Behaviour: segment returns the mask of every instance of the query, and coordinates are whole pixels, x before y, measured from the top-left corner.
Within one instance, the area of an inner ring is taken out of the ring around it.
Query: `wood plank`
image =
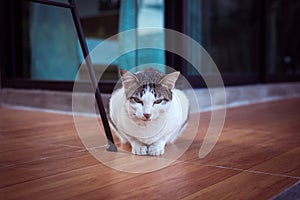
[[[26,182],[14,185],[0,189],[0,197],[3,197],[3,199],[67,199],[75,195],[76,195],[93,190],[97,188],[115,184],[116,183],[131,177],[136,176],[131,174],[123,173],[113,170],[107,170],[107,167],[100,164],[96,164],[91,166],[85,167],[75,170],[65,172]]]
[[[300,129],[300,108],[294,106],[298,104],[299,99],[293,99],[288,101],[283,101],[273,102],[266,104],[260,104],[235,108],[228,110],[226,122],[222,134],[212,152],[205,158],[200,160],[195,153],[189,154],[190,153],[185,154],[180,160],[185,161],[189,161],[199,163],[208,163],[214,165],[228,166],[246,169],[250,168],[264,161],[299,147],[300,141],[300,135],[298,130]],[[198,136],[191,147],[194,152],[200,149],[203,138],[207,129],[202,128],[199,132]],[[201,117],[206,119],[210,116],[208,112],[201,115]],[[239,115],[241,112],[246,114]]]
[[[269,175],[248,173],[249,172],[243,172],[236,175],[218,183],[192,194],[184,198],[185,200],[198,199],[241,199],[245,200],[250,199],[248,200],[257,199],[269,199],[281,192],[285,188],[298,181],[295,179],[291,179]]]
[[[251,168],[251,170],[260,171],[275,174],[279,174],[287,176],[293,176],[298,177],[299,181],[300,179],[300,147],[294,149],[273,158],[265,161],[262,163]]]
[[[75,197],[75,199],[180,199],[189,194],[205,188],[211,185],[213,185],[221,181],[238,173],[234,171],[225,171],[212,167],[197,166],[192,164],[178,162],[167,168],[155,172],[149,173],[120,182],[111,186],[107,186]]]
[[[0,188],[11,186],[17,184],[23,183],[58,174],[98,164],[99,163],[97,160],[93,159],[91,155],[84,152],[71,153],[73,154],[68,153],[37,160],[33,160],[29,162],[8,166],[0,168],[0,184]]]

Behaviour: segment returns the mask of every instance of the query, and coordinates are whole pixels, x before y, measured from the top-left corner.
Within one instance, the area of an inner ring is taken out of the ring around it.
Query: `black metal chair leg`
[[[80,43],[85,59],[88,69],[89,74],[92,82],[93,88],[95,92],[95,95],[97,103],[101,117],[103,125],[106,135],[108,142],[107,150],[109,151],[116,152],[117,150],[116,146],[115,146],[111,131],[109,125],[105,110],[104,108],[100,90],[93,67],[86,42],[82,28],[79,17],[78,11],[74,0],[68,0],[68,1],[72,7],[71,6],[71,11],[73,19],[77,32]]]
[[[71,9],[71,11],[73,19],[76,29],[80,43],[83,54],[85,58],[86,63],[91,80],[93,88],[95,92],[95,96],[96,100],[99,110],[103,125],[106,135],[108,142],[107,151],[115,152],[117,151],[117,147],[115,146],[113,138],[104,107],[99,86],[98,81],[95,74],[91,59],[89,55],[89,51],[86,42],[82,27],[80,21],[78,11],[74,0],[68,0],[69,4],[45,0],[29,0],[29,1],[55,6],[67,8]]]

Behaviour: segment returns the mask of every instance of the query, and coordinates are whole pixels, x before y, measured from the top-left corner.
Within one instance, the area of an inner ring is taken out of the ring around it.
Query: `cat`
[[[186,127],[188,121],[189,111],[189,102],[183,91],[173,88],[181,72],[174,72],[166,75],[155,69],[147,69],[134,73],[124,70],[120,70],[122,84],[121,88],[114,91],[109,102],[109,118],[110,124],[116,135],[120,140],[121,143],[129,142],[131,146],[131,150],[132,154],[141,155],[159,156],[164,154],[166,143],[173,143]]]

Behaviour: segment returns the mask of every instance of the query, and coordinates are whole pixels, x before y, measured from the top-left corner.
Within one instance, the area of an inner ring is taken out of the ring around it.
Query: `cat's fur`
[[[165,144],[174,142],[179,135],[181,134],[187,123],[189,110],[189,105],[188,100],[182,91],[174,88],[177,79],[180,73],[179,72],[175,72],[165,75],[158,71],[153,69],[148,69],[134,74],[124,70],[119,70],[122,78],[122,88],[116,90],[112,95],[109,105],[110,112],[109,115],[111,126],[122,143],[129,142],[131,145],[133,154],[142,155],[149,155],[158,156],[164,154]]]

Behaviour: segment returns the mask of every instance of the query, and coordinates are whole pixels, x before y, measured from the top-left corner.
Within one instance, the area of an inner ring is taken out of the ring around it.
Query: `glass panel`
[[[164,5],[163,0],[140,0],[138,4],[138,28],[156,27],[163,28],[164,26]],[[163,50],[155,49],[144,49],[138,51],[138,61],[137,65],[142,65],[145,67],[150,67],[158,69],[165,73],[165,68],[162,67],[165,62],[165,53]],[[140,43],[141,45],[146,46],[149,44],[154,44],[157,48],[164,49],[164,33],[163,29],[161,30],[157,29],[154,32],[153,29],[144,29],[138,32],[138,47]],[[141,68],[137,69],[140,70]]]
[[[80,63],[78,41],[70,11],[68,9],[45,5],[37,3],[29,3],[29,14],[28,19],[29,31],[29,48],[26,50],[30,50],[29,69],[30,78],[37,80],[74,80]]]
[[[70,12],[68,9],[36,3],[22,1],[20,4],[16,1],[16,7],[21,6],[20,12],[16,13],[19,17],[22,23],[20,28],[21,32],[16,32],[17,37],[16,41],[21,48],[17,48],[17,65],[14,73],[11,77],[16,78],[38,80],[74,80],[79,66],[81,62],[77,36]],[[68,1],[58,0],[55,2],[66,3]],[[20,24],[16,24],[17,27]]]
[[[126,0],[121,2],[121,12],[120,31],[124,31],[129,30],[135,28],[139,28],[133,36],[129,38],[120,38],[120,43],[121,54],[126,51],[127,48],[130,47],[138,50],[127,54],[120,57],[119,62],[119,68],[128,69],[138,66],[135,70],[140,70],[145,67],[150,67],[158,69],[164,72],[166,68],[162,67],[165,62],[165,55],[164,51],[160,50],[164,48],[164,31],[156,29],[156,31],[146,28],[153,27],[164,28],[164,0]],[[150,44],[155,45],[158,49],[139,49],[140,46],[144,46],[150,43]]]
[[[83,80],[89,80],[88,70],[84,67],[80,69],[78,75],[77,72],[84,59],[81,50],[72,18],[71,13],[69,9],[35,3],[22,2],[22,7],[23,11],[21,16],[23,25],[22,28],[22,46],[21,57],[22,73],[17,74],[16,78],[26,78],[36,80],[64,80],[71,81],[76,79]],[[134,28],[157,27],[164,27],[164,0],[126,0],[122,1],[118,0],[76,0],[77,5],[81,21],[89,50],[91,51],[99,44],[106,39],[122,31]],[[107,46],[107,51],[101,52],[101,56],[92,58],[96,73],[103,70],[104,66],[109,65],[102,79],[107,80],[118,80],[118,68],[129,68],[150,63],[165,64],[165,58],[164,51],[155,49],[139,50],[122,56],[122,49],[129,45],[135,45],[136,49],[142,44],[148,43],[157,44],[157,48],[164,48],[164,35],[163,31],[152,32],[147,30],[137,31],[133,39],[126,38],[121,39],[117,37],[105,43]],[[120,58],[110,63],[109,59],[113,55]],[[124,57],[129,58],[131,64],[122,62]],[[164,71],[161,65],[150,65]],[[60,0],[59,2],[67,3],[66,1]],[[122,7],[122,13],[119,12]]]
[[[189,0],[188,3],[188,17],[187,15],[188,25],[187,30],[188,34],[202,45],[209,53],[221,72],[222,73],[242,73],[246,72],[248,73],[255,72],[256,59],[258,20],[256,16],[256,1],[247,0],[243,1],[237,0],[230,0],[226,1],[220,0],[205,0],[197,1]],[[188,74],[193,74],[192,70],[188,67]],[[193,54],[193,50],[189,48],[189,53]],[[199,55],[194,55],[195,59],[199,59]]]
[[[268,73],[271,75],[299,75],[300,73],[300,32],[300,14],[300,5],[299,1],[295,0],[286,1],[282,0],[273,0],[268,4],[267,11],[267,45],[269,50],[267,64],[268,62]]]
[[[106,39],[118,33],[119,28],[120,8],[120,0],[76,0],[77,5],[87,44],[90,52]],[[106,51],[102,51],[100,56],[93,56],[92,58],[93,64],[96,74],[103,71],[103,68],[109,65],[105,72],[101,78],[103,80],[114,80],[118,79],[117,68],[118,61],[116,60],[111,64],[109,58],[112,56],[118,56],[119,52],[119,43],[117,37],[104,44],[108,45],[105,47]],[[85,67],[81,67],[77,78],[80,80],[90,80],[87,68]],[[82,53],[80,59],[84,60]]]

